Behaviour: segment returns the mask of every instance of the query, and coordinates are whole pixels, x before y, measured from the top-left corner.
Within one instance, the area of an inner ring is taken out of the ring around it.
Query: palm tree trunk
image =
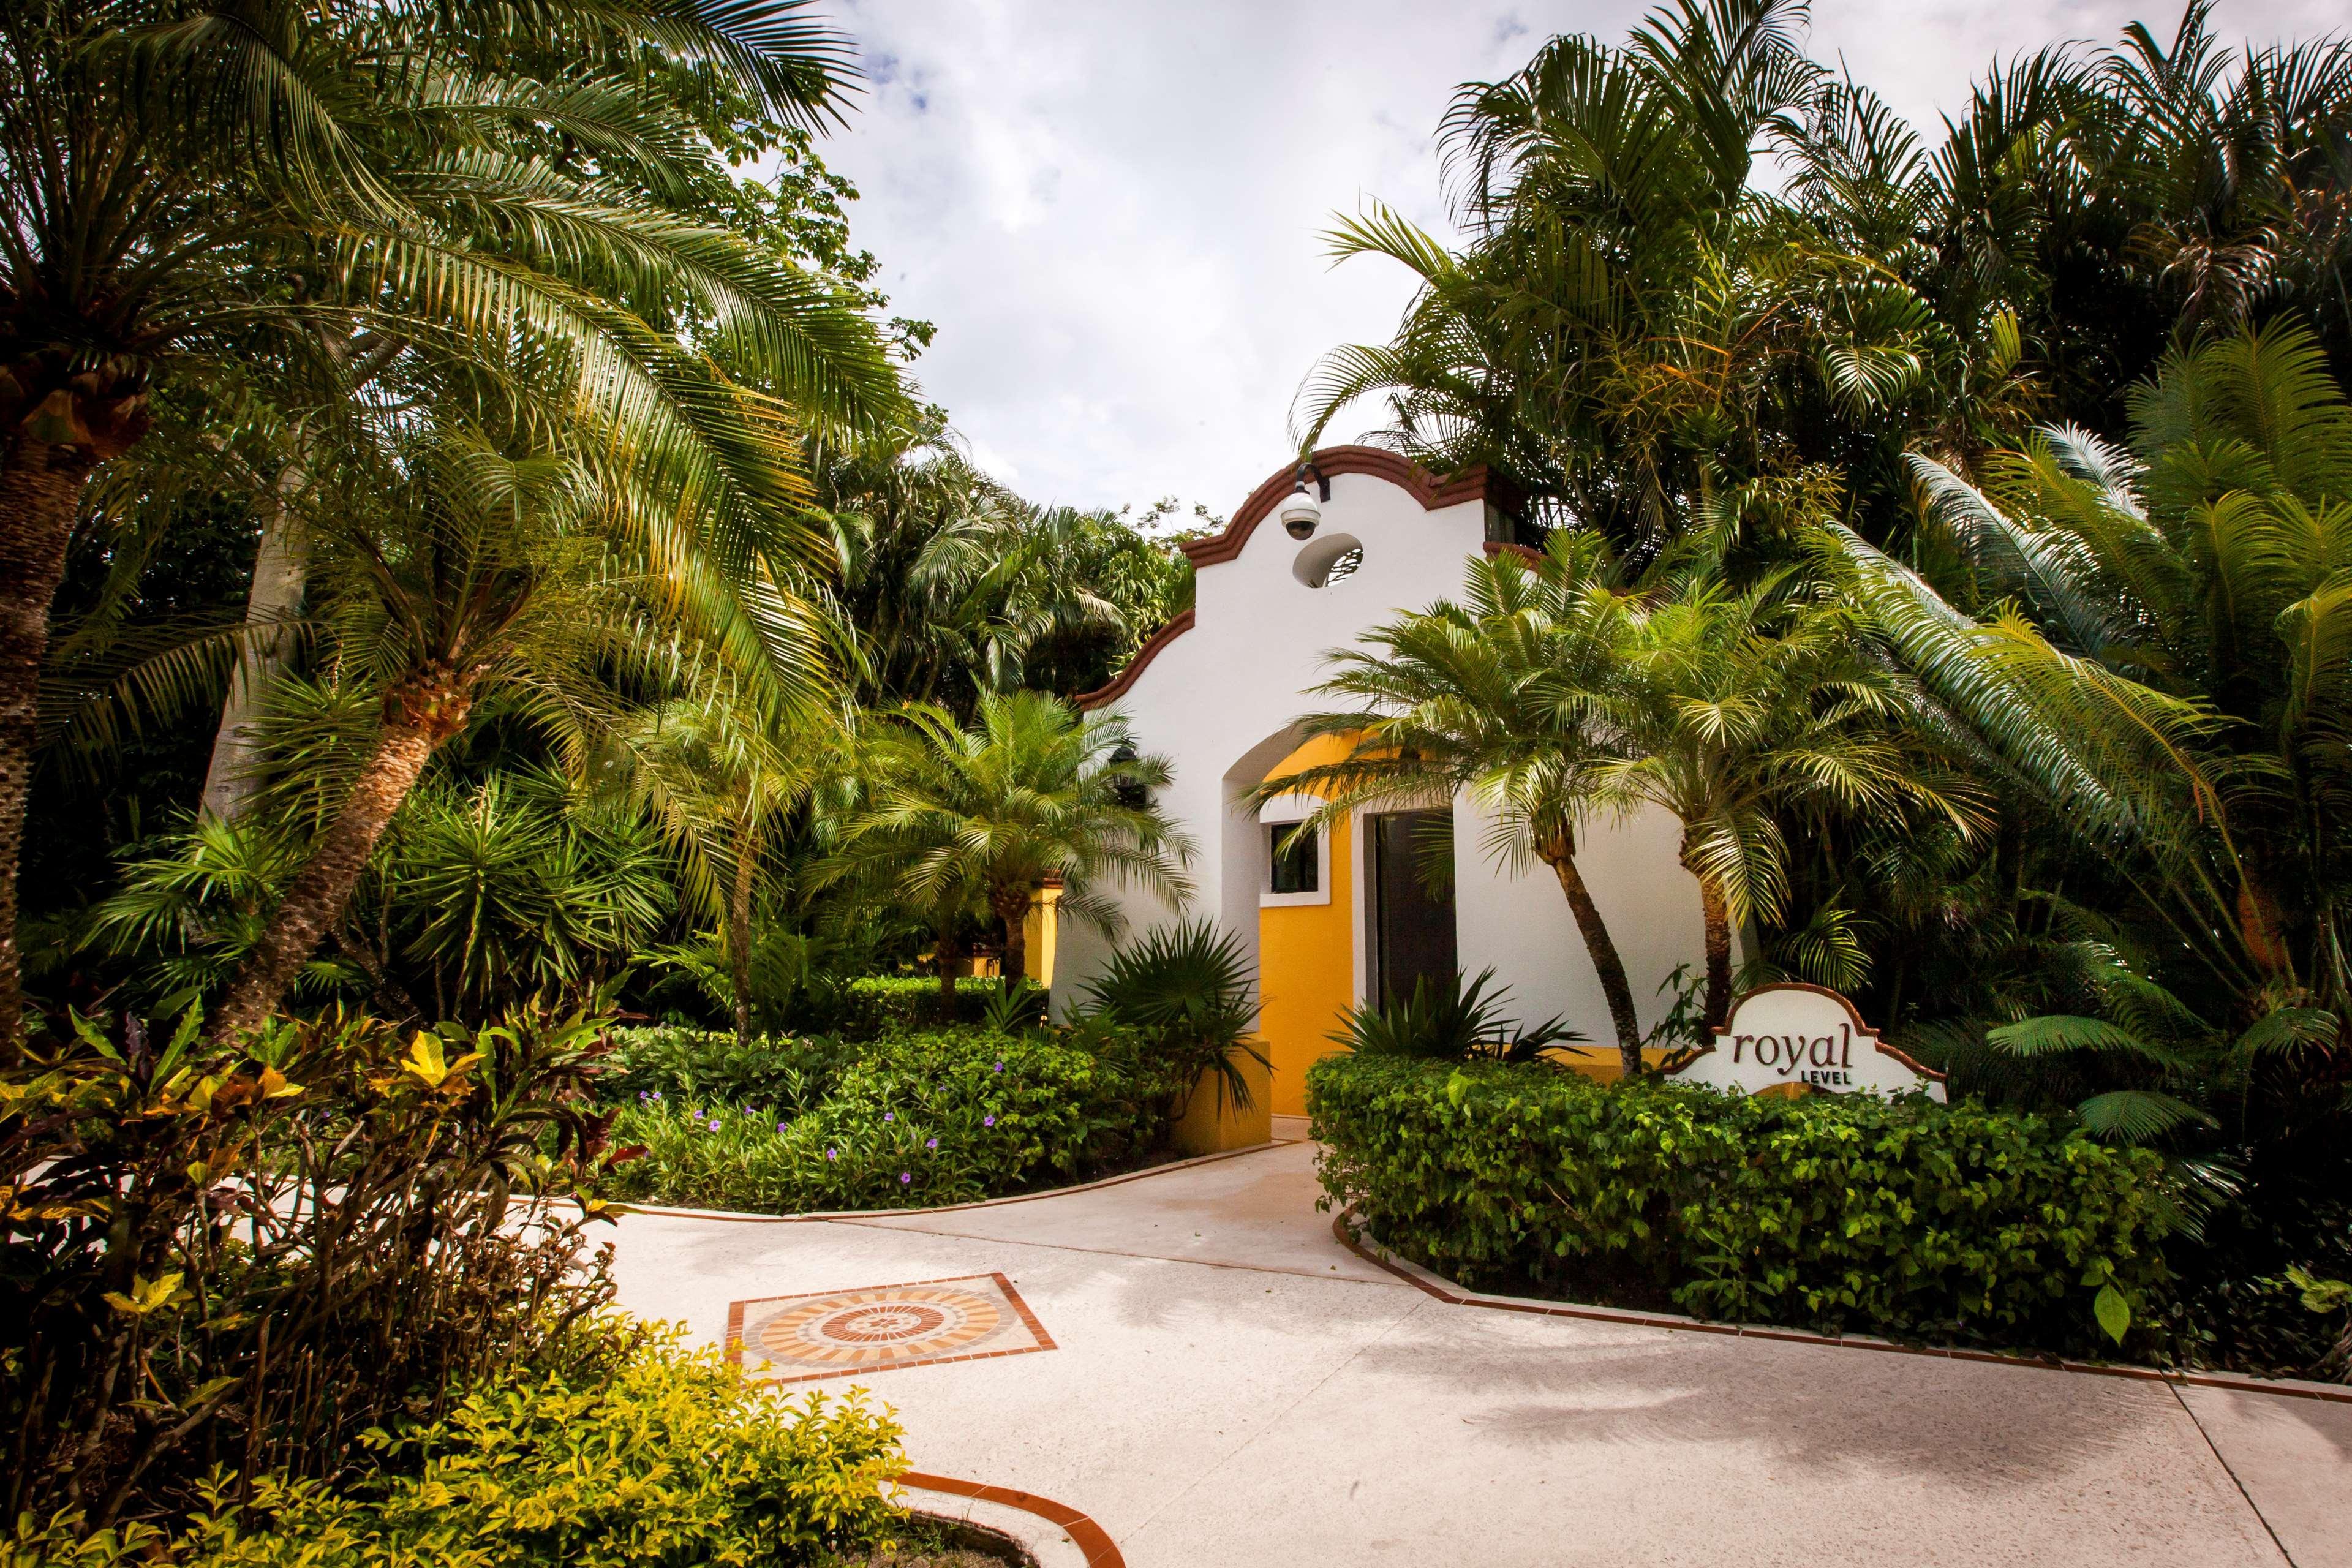
[[[951,921],[941,926],[938,933],[935,949],[940,992],[940,1002],[942,1018],[951,1020],[954,1014],[957,988],[956,968],[963,954],[961,945],[955,936]]]
[[[224,705],[202,796],[204,813],[228,821],[241,814],[256,793],[255,773],[260,744],[260,710],[268,683],[284,665],[283,641],[265,628],[283,626],[299,611],[307,582],[307,552],[289,502],[305,481],[305,471],[299,462],[289,463],[256,505],[263,528],[255,563],[246,619],[251,638],[243,649]]]
[[[749,1045],[751,1038],[751,931],[754,861],[747,844],[739,842],[728,910],[728,942],[734,1001],[734,1022],[739,1045]]]
[[[0,457],[0,1065],[14,1065],[22,1053],[22,997],[17,930],[18,886],[25,813],[35,758],[38,687],[47,652],[50,608],[62,579],[78,501],[98,460],[87,446],[51,444],[19,430]]]
[[[1640,1023],[1622,958],[1575,861],[1571,848],[1556,847],[1538,852],[1556,872],[1601,984],[1612,1016],[1620,1051],[1622,1078],[1632,1080],[1643,1072]]]
[[[1016,894],[1008,894],[994,900],[994,910],[1004,928],[1001,973],[1003,989],[1008,994],[1016,989],[1026,977],[1025,919],[1034,897],[1033,890],[1024,888]]]
[[[1702,875],[1699,879],[1704,920],[1704,942],[1706,970],[1705,1005],[1705,1026],[1710,1032],[1727,1022],[1732,998],[1731,945],[1728,903],[1720,887],[1710,878]]]
[[[385,827],[439,745],[463,727],[471,701],[471,682],[443,671],[404,684],[386,699],[384,722],[376,747],[339,813],[311,849],[310,858],[280,900],[261,939],[248,954],[212,1024],[215,1039],[227,1041],[257,1027],[278,1005],[326,931],[339,917]]]

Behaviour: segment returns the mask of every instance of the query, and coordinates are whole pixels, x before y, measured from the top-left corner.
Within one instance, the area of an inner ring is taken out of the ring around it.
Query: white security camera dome
[[[1304,541],[1314,533],[1320,521],[1320,504],[1303,484],[1286,500],[1279,510],[1278,516],[1285,529],[1293,539]]]

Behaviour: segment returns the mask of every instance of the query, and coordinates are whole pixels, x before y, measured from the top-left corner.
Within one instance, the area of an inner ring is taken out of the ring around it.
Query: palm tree
[[[1628,614],[1628,634],[1606,685],[1607,716],[1622,754],[1601,764],[1596,797],[1624,810],[1643,803],[1666,809],[1683,824],[1680,859],[1699,885],[1704,917],[1706,980],[1703,1022],[1712,1027],[1728,1019],[1732,994],[1731,936],[1735,924],[1779,915],[1787,890],[1785,821],[1800,812],[1887,824],[1921,806],[1941,813],[1966,836],[1979,830],[1982,812],[1966,785],[1937,779],[1942,768],[1921,731],[1906,722],[1914,705],[1903,681],[1870,653],[1866,629],[1843,608],[1801,598],[1790,573],[1774,573],[1747,590],[1732,591],[1708,565],[1672,574]]]
[[[611,680],[662,665],[676,637],[698,634],[781,710],[807,703],[821,684],[824,633],[814,610],[793,592],[806,524],[779,521],[747,559],[697,510],[692,491],[657,486],[643,468],[614,459],[609,430],[584,422],[547,426],[534,386],[562,379],[560,366],[499,376],[434,376],[393,415],[345,432],[303,522],[313,540],[326,662],[378,698],[380,725],[211,1024],[226,1038],[262,1021],[341,910],[392,817],[436,752],[491,707],[549,731],[576,753],[582,734],[610,709]]]
[[[1924,683],[1959,715],[2076,842],[2103,859],[2156,933],[2139,960],[2196,982],[2173,991],[2216,999],[2197,1011],[2235,1061],[2298,1060],[2311,1082],[2339,1073],[2352,1013],[2352,935],[2341,890],[2352,877],[2352,409],[2307,330],[2285,323],[2175,351],[2131,397],[2133,445],[2126,450],[2074,427],[2052,427],[1984,464],[1981,486],[1924,457],[1914,461],[1936,525],[1965,566],[1948,595],[1850,533],[1833,529],[1851,587]],[[2178,1016],[2164,1025],[2052,1016],[2021,1037],[2039,1048],[2126,1048],[2177,1060]],[[2134,1099],[2111,1105],[2111,1125],[2158,1131],[2181,1120],[2177,1110]]]
[[[832,521],[842,563],[845,619],[856,629],[856,694],[870,706],[907,700],[934,701],[965,716],[981,690],[1030,687],[1071,696],[1101,683],[1117,654],[1130,652],[1172,612],[1185,565],[1113,514],[1030,505],[974,468],[943,428],[932,426],[851,447],[824,443],[811,464],[819,503]]]
[[[688,890],[716,914],[721,927],[738,1040],[749,1044],[752,1031],[753,915],[762,867],[775,838],[823,775],[839,746],[838,716],[818,710],[796,726],[768,722],[748,684],[719,671],[705,673],[691,694],[624,712],[609,728],[591,772],[650,805],[686,859]]]
[[[1325,797],[1318,818],[1333,822],[1362,805],[1448,803],[1465,790],[1493,812],[1497,823],[1488,850],[1503,858],[1532,856],[1556,875],[1604,993],[1627,1078],[1641,1074],[1643,1034],[1622,957],[1577,863],[1578,834],[1600,804],[1604,768],[1622,755],[1609,695],[1630,630],[1629,605],[1607,544],[1598,534],[1559,530],[1538,559],[1510,550],[1469,563],[1461,602],[1444,601],[1364,634],[1368,647],[1332,655],[1336,672],[1316,693],[1347,703],[1301,720],[1307,734],[1344,737],[1351,743],[1346,758],[1268,782],[1265,793],[1307,791]]]
[[[860,766],[870,801],[846,822],[835,877],[864,877],[924,910],[984,908],[1003,930],[1003,973],[1008,991],[1026,976],[1024,921],[1048,880],[1060,879],[1058,910],[1115,934],[1123,921],[1103,890],[1111,884],[1139,886],[1178,905],[1190,898],[1192,885],[1183,870],[1194,846],[1147,797],[1171,782],[1166,762],[1136,754],[1123,718],[1082,716],[1045,693],[982,693],[970,729],[936,706],[908,705],[876,729]]]
[[[1926,299],[1871,254],[1843,246],[1790,203],[1749,185],[1753,151],[1775,127],[1797,123],[1827,80],[1798,46],[1804,6],[1790,0],[1680,0],[1617,48],[1583,36],[1555,37],[1513,77],[1462,88],[1441,132],[1456,216],[1472,237],[1455,252],[1384,208],[1340,223],[1330,237],[1334,257],[1383,255],[1413,271],[1420,288],[1391,343],[1335,350],[1302,390],[1298,417],[1307,447],[1360,397],[1383,398],[1387,423],[1372,437],[1442,470],[1480,462],[1512,475],[1545,510],[1645,552],[1685,528],[1712,468],[1784,473],[1823,453],[1822,428],[1846,431],[1903,406],[1953,353]]]
[[[664,82],[684,100],[724,88],[782,116],[817,117],[837,105],[839,41],[797,17],[803,0],[689,4],[408,6],[205,4],[205,0],[32,0],[0,13],[0,1056],[20,1038],[15,882],[49,612],[82,492],[97,467],[130,452],[147,432],[157,378],[194,373],[208,361],[269,357],[286,367],[286,387],[347,388],[406,355],[478,351],[520,336],[566,346],[572,374],[559,401],[599,407],[651,466],[694,474],[730,529],[790,496],[789,454],[763,386],[804,410],[874,426],[896,415],[900,391],[877,332],[840,290],[727,231],[628,196],[632,186],[686,190],[723,166],[679,130]],[[519,68],[520,60],[550,61],[543,79]]]

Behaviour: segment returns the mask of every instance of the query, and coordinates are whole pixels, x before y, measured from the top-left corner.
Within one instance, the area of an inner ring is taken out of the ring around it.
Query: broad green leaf
[[[2100,1327],[2117,1345],[2121,1343],[2131,1323],[2132,1314],[2128,1301],[2112,1283],[2102,1287],[2094,1300],[2093,1311]]]

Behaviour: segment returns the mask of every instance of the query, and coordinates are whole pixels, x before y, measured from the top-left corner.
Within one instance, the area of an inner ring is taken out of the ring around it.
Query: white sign
[[[1865,1026],[1847,997],[1825,988],[1797,982],[1761,986],[1738,999],[1727,1024],[1715,1030],[1715,1042],[1674,1073],[1680,1079],[1751,1094],[1778,1085],[1798,1083],[1824,1091],[1887,1094],[1922,1089],[1938,1103],[1945,1100],[1945,1075],[1927,1068],[1883,1041]]]

